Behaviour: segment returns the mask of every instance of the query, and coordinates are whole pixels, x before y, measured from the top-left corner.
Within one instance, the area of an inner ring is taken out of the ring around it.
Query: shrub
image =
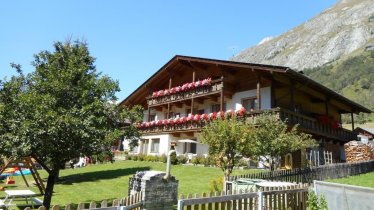
[[[177,153],[172,153],[170,156],[170,158],[171,164],[175,165],[178,164],[178,160],[176,154]]]
[[[163,155],[159,156],[159,162],[161,162],[166,163],[167,161],[167,156],[165,154],[161,154]]]
[[[311,190],[311,191],[308,192],[308,200],[307,202],[308,206],[307,210],[328,210],[327,203],[325,198],[324,195],[322,195],[319,197],[317,196],[315,192]]]
[[[206,156],[208,157],[204,157],[202,160],[202,164],[205,166],[216,166],[216,162],[214,158],[210,156]]]
[[[194,157],[193,157],[191,161],[191,163],[195,165],[199,164],[203,164],[204,156],[198,155]]]
[[[138,159],[138,155],[133,155],[132,158],[133,159],[131,160],[138,161],[139,157]]]
[[[223,183],[224,185],[223,177],[218,178],[212,179],[211,178],[209,185],[209,190],[212,192],[221,192],[223,189]]]
[[[186,164],[188,160],[188,157],[184,155],[179,155],[181,156],[177,156],[178,165],[179,164]]]
[[[242,159],[239,160],[238,166],[244,167],[248,167],[249,163],[248,165],[248,160],[242,158]]]

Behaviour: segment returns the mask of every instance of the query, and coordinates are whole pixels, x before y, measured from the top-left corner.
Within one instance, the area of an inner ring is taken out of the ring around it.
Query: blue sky
[[[21,64],[26,73],[33,71],[31,64],[33,60],[33,55],[43,50],[51,50],[54,41],[63,41],[70,37],[74,39],[83,39],[87,41],[92,56],[97,57],[96,64],[97,70],[119,81],[121,91],[117,95],[120,101],[127,96],[176,54],[219,59],[226,59],[246,48],[256,44],[265,37],[278,35],[306,21],[335,4],[336,0],[288,0],[232,1],[216,0],[194,1],[145,1],[141,0],[135,1],[115,0],[107,1],[69,0],[51,1],[43,0],[27,1],[8,0],[0,2],[0,79],[15,73],[8,65],[12,62]]]

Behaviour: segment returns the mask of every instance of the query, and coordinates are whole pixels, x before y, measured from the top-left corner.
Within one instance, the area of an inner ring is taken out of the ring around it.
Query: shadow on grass
[[[150,167],[135,167],[133,168],[129,168],[110,170],[87,172],[79,173],[65,176],[61,176],[58,181],[57,184],[69,185],[74,183],[89,182],[93,182],[99,180],[104,180],[117,178],[123,176],[131,175],[136,173],[138,171],[143,171],[150,170]]]

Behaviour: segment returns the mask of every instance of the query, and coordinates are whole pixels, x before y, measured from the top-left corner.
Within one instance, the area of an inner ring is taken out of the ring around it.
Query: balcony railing
[[[223,86],[222,79],[218,79],[216,80],[212,80],[210,86],[206,86],[194,88],[194,89],[178,93],[163,96],[155,98],[151,97],[153,96],[148,96],[147,98],[147,102],[149,106],[163,105],[164,104],[181,101],[185,100],[190,99],[193,97],[195,98],[209,95],[219,93],[221,90]]]
[[[287,122],[291,126],[299,123],[299,129],[305,132],[326,137],[337,140],[343,141],[347,141],[356,140],[357,137],[354,132],[343,128],[335,128],[330,124],[325,124],[320,122],[316,119],[299,113],[293,112],[289,110],[281,108],[275,108],[273,109],[260,111],[246,112],[245,117],[249,118],[253,118],[260,114],[262,114],[266,112],[270,112],[278,115],[282,120]],[[166,125],[159,122],[159,126],[155,121],[151,126],[139,128],[143,134],[170,133],[201,131],[201,129],[205,126],[207,122],[203,120],[188,120],[188,121],[176,123],[169,123]]]

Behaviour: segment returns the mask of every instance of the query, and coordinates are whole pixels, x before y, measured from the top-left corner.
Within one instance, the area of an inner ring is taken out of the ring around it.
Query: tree
[[[252,128],[249,136],[250,136],[249,144],[245,145],[243,152],[242,150],[242,155],[256,157],[261,157],[265,158],[270,165],[271,170],[274,170],[276,165],[279,161],[280,157],[284,156],[288,153],[302,149],[311,147],[316,146],[316,142],[312,139],[311,135],[304,133],[298,131],[298,125],[293,126],[291,128],[276,115],[270,113],[266,113],[255,117],[254,120],[248,122],[248,126]]]
[[[131,150],[135,147],[138,146],[138,141],[140,138],[141,134],[139,130],[137,129],[136,124],[142,122],[143,118],[143,107],[140,105],[136,105],[132,107],[125,107],[127,106],[120,108],[119,122],[120,121],[125,121],[126,125],[121,126],[122,128],[122,134],[124,138],[125,139],[129,141],[130,150]]]
[[[212,121],[206,126],[202,129],[201,135],[202,143],[209,145],[209,155],[213,157],[216,161],[217,165],[221,168],[225,175],[225,176],[229,176],[232,172],[234,166],[238,164],[239,155],[242,154],[244,144],[247,144],[249,135],[249,128],[242,120],[238,120],[234,117],[226,119],[219,119]]]
[[[58,177],[60,168],[68,161],[77,157],[94,155],[109,150],[113,140],[117,139],[124,133],[119,130],[118,122],[123,121],[123,116],[128,116],[124,112],[129,110],[118,111],[116,104],[108,102],[115,100],[115,92],[119,90],[117,82],[108,77],[97,72],[94,64],[95,60],[90,54],[86,43],[79,41],[73,42],[68,41],[64,43],[58,42],[54,43],[54,52],[44,51],[37,54],[33,63],[35,71],[24,77],[18,67],[20,76],[13,76],[11,80],[2,82],[0,88],[0,142],[2,155],[18,157],[31,155],[43,166],[48,173],[48,178],[43,205],[49,208],[55,182]],[[127,135],[135,135],[135,131]]]

